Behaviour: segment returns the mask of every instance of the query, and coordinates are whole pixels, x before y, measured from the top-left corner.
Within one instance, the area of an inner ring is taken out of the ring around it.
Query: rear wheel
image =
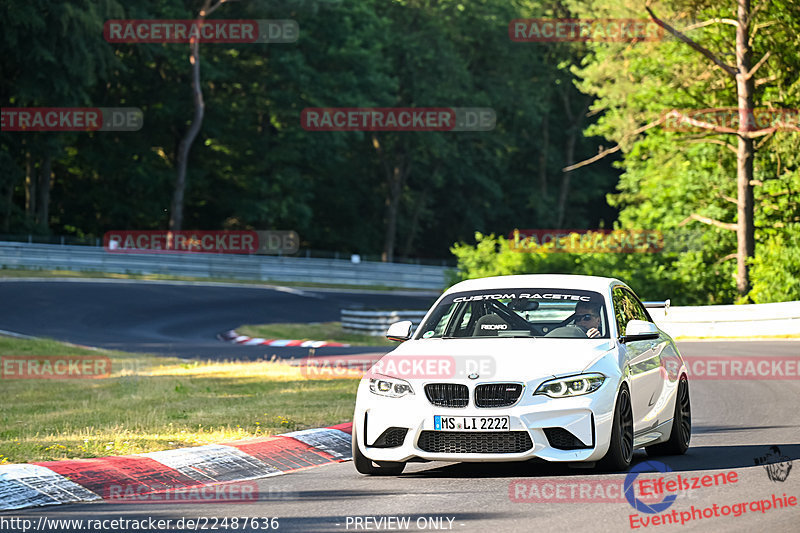
[[[406,463],[404,462],[373,461],[363,455],[358,445],[355,427],[355,423],[352,432],[352,454],[356,469],[359,473],[369,475],[397,475],[401,474],[405,467]]]
[[[679,383],[672,427],[669,439],[663,443],[652,445],[645,448],[649,456],[668,455],[682,455],[688,450],[691,436],[691,409],[687,377],[682,376]]]
[[[624,384],[619,393],[615,407],[609,450],[599,464],[601,468],[614,471],[626,470],[631,464],[633,453],[633,422],[632,409],[629,391]]]

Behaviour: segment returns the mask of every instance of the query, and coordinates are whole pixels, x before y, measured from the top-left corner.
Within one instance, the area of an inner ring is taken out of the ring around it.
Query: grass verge
[[[344,343],[356,346],[397,346],[396,342],[390,341],[384,337],[345,332],[342,328],[340,322],[327,322],[323,323],[305,323],[301,324],[289,323],[279,323],[259,325],[244,325],[235,330],[240,334],[259,338],[272,339],[283,339],[328,341]]]
[[[55,356],[102,356],[111,358],[111,377],[98,379],[6,379],[7,371],[0,376],[3,399],[0,403],[0,464],[139,453],[277,434],[299,429],[327,426],[351,421],[358,379],[305,379],[299,368],[277,362],[186,362],[181,359],[80,348],[49,340],[25,340],[0,337],[0,356],[20,355]]]
[[[704,336],[700,337],[696,336],[681,336],[673,337],[674,340],[679,341],[704,340],[732,341],[753,340],[787,340],[800,339],[800,334],[788,334],[784,335],[762,336],[755,335],[753,336],[728,336],[724,337],[716,336]]]

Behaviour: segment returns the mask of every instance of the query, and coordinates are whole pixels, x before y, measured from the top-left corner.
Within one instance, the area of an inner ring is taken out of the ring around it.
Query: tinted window
[[[628,320],[626,317],[625,311],[627,306],[625,296],[621,288],[614,288],[612,297],[615,319],[620,337],[625,334],[625,328]]]
[[[618,287],[613,290],[613,301],[615,318],[619,331],[619,335],[625,335],[625,330],[627,323],[631,320],[637,320],[652,321],[643,306],[631,292],[621,287]]]
[[[608,331],[605,300],[598,292],[563,289],[502,289],[464,292],[449,295],[440,302],[428,320],[420,326],[416,338],[521,337],[587,338],[586,331],[592,327],[600,331],[602,337],[608,338]]]

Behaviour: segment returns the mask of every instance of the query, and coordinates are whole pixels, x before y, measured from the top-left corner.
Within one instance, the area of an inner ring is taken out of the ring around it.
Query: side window
[[[612,300],[615,318],[618,329],[619,335],[625,335],[625,328],[628,320],[625,312],[626,306],[626,300],[624,292],[621,288],[613,288]]]
[[[452,314],[455,309],[457,304],[453,303],[450,306],[442,317],[435,324],[434,331],[434,335],[438,337],[444,335],[444,330],[449,321]]]
[[[472,305],[469,305],[465,311],[461,319],[461,322],[458,327],[458,331],[463,332],[468,329],[473,312]]]
[[[632,319],[647,321],[651,321],[649,316],[644,308],[635,296],[629,291],[625,291],[627,299],[630,300],[630,308],[632,312]]]
[[[477,302],[472,302],[464,306],[461,306],[453,318],[456,322],[451,327],[450,335],[457,337],[467,337],[471,336],[471,325],[474,320],[477,310]]]

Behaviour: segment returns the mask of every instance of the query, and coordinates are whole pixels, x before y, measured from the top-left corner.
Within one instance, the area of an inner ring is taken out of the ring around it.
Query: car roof
[[[464,291],[495,289],[528,288],[559,288],[595,291],[605,295],[611,285],[627,285],[614,278],[580,275],[554,274],[527,274],[525,275],[517,275],[497,276],[466,280],[458,283],[449,288],[445,294]]]

